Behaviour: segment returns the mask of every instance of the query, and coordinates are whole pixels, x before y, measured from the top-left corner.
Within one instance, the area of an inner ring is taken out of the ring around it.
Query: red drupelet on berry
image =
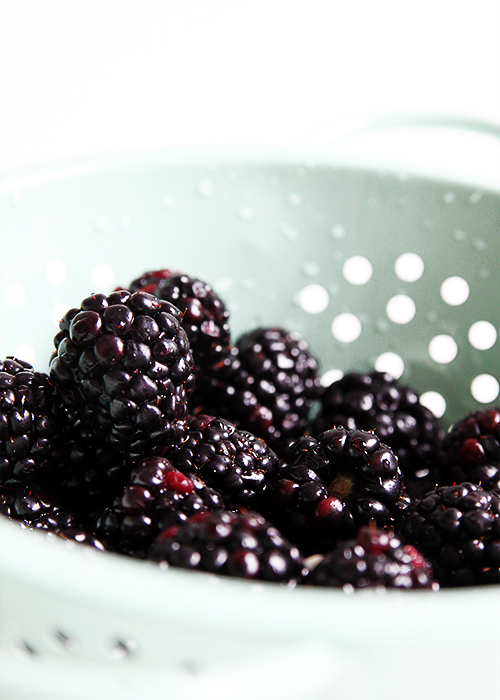
[[[500,583],[500,490],[486,491],[476,484],[465,482],[457,485],[440,487],[418,498],[407,510],[402,521],[401,531],[407,542],[414,544],[433,565],[435,575],[441,586],[450,586],[495,583]]]
[[[209,510],[219,510],[223,508],[223,500],[215,490],[208,488],[198,476],[194,475],[190,478],[174,468],[165,457],[151,457],[140,460],[131,472],[128,483],[110,505],[98,517],[95,531],[97,536],[107,547],[124,554],[144,558],[147,549],[159,531],[171,526],[180,524],[193,514]]]
[[[258,510],[268,495],[269,489],[276,477],[278,470],[278,458],[263,440],[246,431],[239,430],[227,420],[201,414],[188,418],[188,430],[181,446],[173,446],[166,454],[175,467],[187,475],[198,474],[208,486],[217,490],[223,497],[227,507],[233,508],[244,507]]]
[[[409,387],[403,386],[389,374],[381,372],[364,373],[350,372],[326,388],[321,399],[321,408],[314,422],[313,431],[314,436],[337,425],[350,429],[374,430],[378,437],[393,450],[398,458],[406,489],[410,496],[418,496],[438,484],[438,454],[442,431],[438,419],[420,403],[418,394]]]
[[[500,407],[472,412],[452,425],[442,441],[441,450],[441,463],[440,482],[443,486],[466,481],[481,485],[485,489],[500,489]]]
[[[281,456],[285,455],[289,444],[304,434],[308,426],[309,416],[314,400],[320,396],[322,389],[318,372],[318,363],[312,354],[306,341],[297,333],[292,333],[280,328],[265,328],[261,327],[242,335],[238,340],[235,347],[228,348],[215,370],[211,385],[204,398],[204,411],[225,417],[233,422],[241,429],[250,431],[261,438]]]
[[[187,409],[187,397],[194,381],[192,356],[186,334],[181,325],[181,312],[171,304],[142,291],[132,293],[123,289],[109,295],[95,294],[85,299],[79,309],[71,309],[62,320],[55,340],[56,350],[50,364],[50,381],[60,388],[68,405],[79,414],[80,420],[98,438],[114,449],[130,456],[140,456],[156,446],[167,446],[180,440],[184,432]]]
[[[353,536],[360,526],[374,523],[380,527],[390,525],[401,516],[403,486],[398,461],[391,449],[382,443],[374,433],[336,428],[320,434],[317,440],[311,437],[301,438],[291,446],[288,464],[284,466],[274,486],[270,510],[265,514],[291,539],[299,544],[308,554],[332,549],[337,540]]]
[[[173,273],[169,270],[163,269],[161,270],[147,271],[137,278],[133,280],[127,288],[130,292],[143,291],[151,294],[155,294],[155,290],[158,284],[163,280],[169,278]]]
[[[205,512],[194,516],[181,525],[170,527],[159,534],[149,551],[149,558],[159,562],[164,561],[173,566],[243,578],[294,584],[300,582],[305,572],[304,562],[298,549],[284,539],[279,532],[260,515],[256,513],[239,513],[223,511],[216,513]]]
[[[352,590],[377,587],[386,588],[439,590],[439,585],[434,579],[431,565],[424,558],[412,545],[403,545],[392,530],[382,530],[370,527],[361,527],[355,538],[341,544],[334,550],[325,555],[308,576],[307,583],[318,586],[341,587],[347,592]]]

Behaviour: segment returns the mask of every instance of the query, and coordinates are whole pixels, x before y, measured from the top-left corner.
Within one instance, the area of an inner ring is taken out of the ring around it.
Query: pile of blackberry
[[[108,295],[93,293],[63,315],[46,375],[14,356],[0,362],[0,513],[23,526],[121,555],[175,567],[290,585],[334,587],[348,591],[365,587],[436,590],[445,587],[500,583],[500,408],[471,412],[444,432],[440,422],[420,403],[418,393],[383,372],[351,372],[325,389],[321,385],[319,363],[304,337],[281,327],[258,327],[232,339],[228,308],[207,281],[165,268],[146,272]]]

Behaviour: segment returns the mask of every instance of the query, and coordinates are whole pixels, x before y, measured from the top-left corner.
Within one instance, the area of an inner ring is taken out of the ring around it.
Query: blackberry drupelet
[[[180,323],[182,314],[175,306],[148,293],[119,290],[108,295],[96,294],[84,299],[79,309],[69,310],[60,323],[60,330],[55,339],[56,350],[50,362],[50,381],[61,389],[68,406],[78,414],[81,421],[99,439],[114,449],[133,457],[140,456],[155,447],[167,446],[180,440],[184,432],[187,409],[187,397],[194,381],[192,356],[187,336]]]
[[[401,532],[406,541],[416,546],[432,564],[435,576],[441,586],[455,586],[494,583],[500,583],[500,490],[488,491],[473,483],[464,482],[451,486],[442,486],[416,499],[406,512],[401,525]]]
[[[403,496],[403,485],[397,458],[389,447],[383,444],[373,432],[336,428],[323,432],[318,438],[304,437],[295,442],[290,448],[288,464],[284,465],[274,486],[270,510],[265,513],[289,538],[303,548],[307,554],[331,550],[338,540],[354,536],[359,527],[373,522],[380,527],[393,525],[400,517],[407,504]]]
[[[494,408],[471,412],[451,426],[444,438],[441,445],[440,480],[441,485],[449,485],[466,481],[478,484],[487,490],[500,489],[500,408]]]
[[[301,581],[305,571],[304,562],[298,549],[283,538],[281,534],[260,515],[252,512],[240,513],[224,511],[216,513],[205,512],[191,517],[184,524],[168,528],[159,534],[149,551],[149,559],[168,562],[172,566],[244,578],[295,584]]]
[[[195,388],[189,402],[193,409],[200,402],[213,372],[213,368],[220,360],[230,341],[229,314],[223,301],[216,293],[209,284],[202,280],[184,274],[176,273],[162,279],[157,284],[154,293],[158,298],[168,301],[181,310],[182,316],[181,323],[188,337],[193,355],[196,380]]]
[[[244,507],[258,510],[267,497],[270,488],[278,473],[278,458],[265,442],[247,431],[240,430],[227,420],[201,414],[189,418],[186,436],[180,446],[174,446],[168,451],[167,456],[175,467],[187,475],[198,474],[209,487],[216,489],[222,496],[228,508]]]
[[[215,379],[205,397],[206,411],[221,415],[232,421],[241,429],[250,431],[267,442],[280,456],[285,456],[288,445],[306,432],[313,402],[320,396],[322,389],[318,372],[318,363],[305,340],[297,333],[274,327],[260,327],[241,336],[234,347],[228,350],[216,368]]]
[[[8,485],[11,481],[18,483],[42,484],[53,478],[53,470],[58,458],[57,454],[70,418],[57,391],[49,382],[47,375],[34,369],[29,363],[10,357],[0,362],[0,484]]]
[[[402,385],[389,374],[381,372],[362,373],[350,372],[326,388],[321,399],[321,408],[313,424],[313,434],[317,435],[335,426],[342,426],[349,429],[374,430],[380,439],[396,453],[404,479],[406,488],[410,496],[417,496],[434,487],[438,482],[438,456],[440,442],[443,434],[438,420],[429,409],[420,404],[418,395],[412,388]]]
[[[347,592],[357,589],[378,587],[385,588],[439,590],[439,585],[434,579],[431,565],[424,558],[412,545],[404,545],[392,530],[385,530],[368,527],[361,527],[355,538],[345,542],[327,554],[322,559],[312,570],[307,579],[307,583],[318,586],[341,587]]]
[[[208,488],[198,476],[194,475],[189,478],[174,468],[165,457],[150,457],[140,460],[131,472],[128,483],[110,505],[98,517],[95,530],[96,535],[105,546],[123,554],[143,558],[147,549],[159,531],[171,526],[180,524],[196,513],[211,510],[219,510],[223,508],[223,500],[215,490]]]

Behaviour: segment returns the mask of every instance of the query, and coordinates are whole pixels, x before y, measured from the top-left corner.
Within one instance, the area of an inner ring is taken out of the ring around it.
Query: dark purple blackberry
[[[313,434],[317,435],[335,426],[342,426],[349,429],[374,430],[380,439],[394,451],[398,459],[409,496],[418,496],[438,484],[438,454],[442,431],[438,420],[433,413],[419,402],[419,395],[411,388],[402,385],[388,373],[374,372],[365,374],[350,372],[326,388],[321,399],[321,408],[313,424]]]
[[[279,532],[260,515],[252,512],[240,513],[223,511],[216,513],[205,512],[194,516],[181,525],[168,528],[159,534],[149,551],[149,558],[158,561],[163,561],[173,566],[249,579],[255,579],[285,583],[298,583],[305,573],[304,562],[298,549],[284,539]]]
[[[476,484],[465,482],[451,486],[442,486],[416,500],[407,510],[401,526],[401,532],[408,542],[416,546],[432,564],[436,578],[442,586],[451,586],[496,583],[500,582],[500,490],[486,491]]]
[[[181,445],[171,448],[167,455],[175,467],[187,475],[198,474],[208,486],[217,490],[223,497],[227,507],[236,508],[241,506],[258,510],[265,499],[278,471],[278,458],[265,442],[247,431],[238,430],[232,423],[223,419],[199,414],[189,419],[187,433]]]
[[[241,429],[250,431],[267,442],[280,456],[285,454],[289,444],[306,432],[313,401],[318,398],[322,390],[318,373],[318,363],[305,340],[297,333],[278,328],[260,328],[241,335],[233,349],[229,349],[217,367],[212,385],[205,398],[206,410],[225,417],[233,422]]]
[[[359,527],[372,523],[380,527],[392,525],[401,515],[401,511],[405,506],[401,474],[396,457],[390,448],[382,443],[374,433],[336,428],[321,434],[318,438],[304,437],[295,442],[290,449],[289,462],[282,469],[274,486],[271,510],[265,513],[289,538],[303,548],[308,554],[331,550],[337,540],[354,536]]]
[[[51,479],[54,463],[65,430],[69,422],[69,415],[62,405],[62,400],[44,373],[37,372],[29,363],[10,357],[0,362],[0,484],[7,484],[12,481],[25,484],[44,483]]]
[[[155,446],[166,446],[182,439],[187,408],[187,397],[194,381],[192,356],[187,336],[181,325],[181,312],[171,304],[142,291],[132,293],[122,289],[109,295],[95,294],[85,299],[79,309],[69,310],[60,323],[60,331],[55,339],[56,350],[50,364],[50,382],[59,387],[68,405],[78,413],[81,422],[88,427],[96,437],[114,449],[132,456],[141,456]]]
[[[0,486],[0,513],[20,523],[24,526],[34,529],[41,529],[56,532],[72,529],[80,529],[82,525],[82,517],[67,507],[56,502],[52,497],[48,496],[37,489],[31,488],[27,485],[10,483],[10,485]]]
[[[151,457],[140,460],[131,473],[127,484],[121,491],[112,504],[101,513],[97,521],[95,533],[105,546],[121,553],[143,558],[147,549],[159,531],[171,526],[180,524],[196,513],[208,510],[220,510],[223,506],[223,500],[215,490],[208,488],[198,476],[193,475],[189,478],[179,471],[164,457]]]
[[[190,406],[195,407],[201,399],[205,391],[205,386],[212,374],[213,368],[219,361],[230,340],[230,331],[228,322],[229,314],[223,301],[215,292],[209,284],[199,279],[191,277],[185,274],[173,274],[161,279],[158,283],[154,292],[156,296],[173,304],[182,311],[182,325],[187,334],[193,355],[196,382],[193,394],[190,398]]]
[[[130,292],[143,291],[151,294],[155,294],[155,290],[160,281],[168,278],[173,274],[170,270],[162,269],[163,270],[146,271],[139,277],[133,280],[127,288]]]
[[[452,425],[442,441],[440,481],[441,485],[450,485],[464,481],[471,482],[481,485],[485,490],[500,489],[500,407],[472,412]]]
[[[405,589],[424,589],[439,590],[439,585],[434,579],[431,565],[424,558],[412,545],[403,545],[392,530],[382,530],[370,527],[361,527],[355,538],[345,542],[327,554],[322,559],[312,570],[306,582],[317,586],[340,587],[347,592],[357,589],[371,588],[375,587]]]

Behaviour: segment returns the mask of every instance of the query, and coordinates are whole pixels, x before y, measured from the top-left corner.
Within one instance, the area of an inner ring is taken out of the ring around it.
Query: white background
[[[288,147],[339,122],[345,123],[361,114],[400,111],[413,113],[428,112],[470,117],[500,123],[500,2],[493,0],[0,0],[0,165],[3,170],[96,154],[176,146],[240,147]],[[479,170],[500,183],[499,146],[483,136],[461,146],[444,140],[444,156],[453,166]],[[414,158],[420,158],[423,148],[418,138],[413,143]],[[358,148],[387,148],[384,140],[374,146],[362,141]],[[431,139],[425,158],[435,157]]]

